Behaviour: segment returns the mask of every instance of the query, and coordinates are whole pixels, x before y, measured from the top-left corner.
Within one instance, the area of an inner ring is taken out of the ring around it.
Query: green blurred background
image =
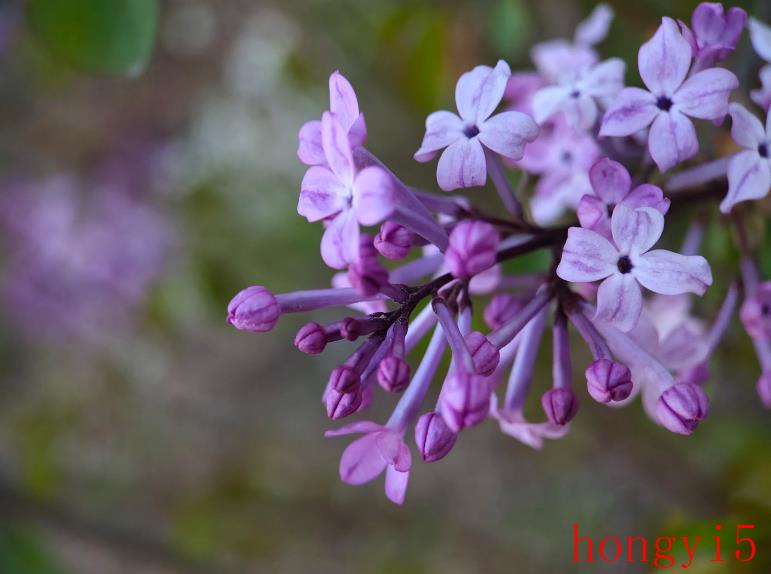
[[[319,401],[329,370],[346,356],[342,347],[315,358],[297,354],[290,340],[304,318],[286,317],[271,335],[251,336],[226,327],[223,313],[230,297],[243,286],[263,283],[275,291],[327,286],[332,275],[317,257],[321,226],[307,224],[295,211],[303,167],[296,158],[296,129],[327,106],[327,76],[338,68],[353,82],[370,128],[369,147],[407,181],[434,190],[434,167],[413,162],[427,112],[452,105],[455,78],[471,66],[504,58],[516,69],[530,68],[529,46],[543,39],[569,36],[594,3],[563,0],[416,1],[352,0],[163,0],[29,0],[25,7],[6,1],[2,6],[0,73],[0,170],[36,180],[60,174],[86,181],[121,149],[139,142],[152,158],[152,177],[144,198],[168,220],[175,238],[165,265],[129,320],[110,322],[95,340],[23,332],[13,313],[2,312],[0,342],[0,574],[245,573],[255,572],[337,574],[650,572],[650,565],[572,565],[572,523],[591,535],[712,535],[714,523],[723,524],[723,553],[732,557],[735,524],[756,524],[757,558],[748,565],[708,563],[713,554],[704,551],[689,573],[771,572],[771,422],[753,391],[758,370],[748,337],[735,324],[713,362],[712,415],[691,438],[676,437],[650,423],[638,403],[625,410],[604,409],[582,394],[582,409],[568,437],[537,453],[501,434],[492,422],[464,433],[449,458],[432,465],[416,464],[403,509],[386,502],[380,483],[354,488],[339,483],[336,466],[345,441],[322,438],[328,423]],[[636,83],[636,51],[665,14],[689,20],[694,1],[637,0],[611,2],[618,15],[600,52],[627,60],[629,84]],[[746,90],[756,87],[757,65],[746,37],[733,60]],[[735,258],[724,230],[714,224],[706,241],[718,268]],[[771,20],[769,2],[734,2],[762,19]],[[378,421],[391,407],[381,394],[374,410]],[[548,384],[548,359],[542,357],[539,384]],[[86,205],[99,189],[81,192]]]

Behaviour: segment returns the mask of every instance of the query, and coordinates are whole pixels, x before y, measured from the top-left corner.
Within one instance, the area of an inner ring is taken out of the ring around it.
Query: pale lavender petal
[[[386,428],[381,425],[370,421],[357,421],[342,426],[336,429],[327,430],[324,434],[325,437],[333,437],[361,433],[369,433],[382,431]]]
[[[696,118],[713,120],[724,117],[728,111],[728,99],[732,90],[738,88],[738,80],[732,72],[721,68],[711,68],[700,72],[688,78],[672,97],[673,102],[681,112]]]
[[[606,237],[610,238],[610,231],[609,220],[607,216],[607,206],[605,202],[598,197],[591,195],[584,195],[581,199],[577,207],[576,211],[581,227],[595,231]]]
[[[514,111],[507,111],[490,117],[479,126],[480,132],[478,137],[482,144],[501,155],[512,160],[518,160],[523,157],[525,144],[536,139],[539,131],[538,126],[528,115]]]
[[[598,113],[597,103],[594,98],[585,94],[575,97],[569,97],[563,100],[560,109],[564,114],[566,122],[574,129],[579,132],[583,132],[587,131],[593,127],[596,121]]]
[[[356,485],[367,483],[374,479],[385,470],[387,463],[381,455],[376,443],[380,433],[369,433],[354,441],[346,448],[341,457],[339,470],[341,480],[347,484]]]
[[[687,256],[664,250],[652,250],[638,257],[631,274],[646,288],[657,293],[667,295],[676,295],[686,293],[693,293],[702,296],[712,281],[712,274],[708,262],[702,256]]]
[[[576,29],[574,38],[577,44],[590,45],[594,45],[599,43],[606,37],[612,21],[614,17],[614,12],[611,6],[603,3],[597,5],[592,12],[586,19],[579,23]]]
[[[537,123],[540,124],[560,111],[562,105],[569,96],[571,89],[567,86],[547,86],[537,91],[533,96],[532,105],[534,117]]]
[[[537,70],[547,81],[556,82],[562,79],[575,77],[576,73],[596,63],[598,58],[595,50],[588,46],[575,45],[565,40],[552,40],[536,44],[531,51],[531,57]]]
[[[390,432],[378,433],[377,445],[383,458],[398,471],[405,472],[411,468],[411,454],[409,449],[404,442],[402,436],[397,432]]]
[[[707,358],[709,350],[705,337],[693,329],[690,325],[683,323],[674,328],[661,342],[659,357],[663,364],[669,369],[678,370],[691,368],[699,364]]]
[[[347,132],[335,115],[329,112],[324,112],[322,119],[322,143],[327,163],[331,169],[338,177],[342,182],[348,185],[352,184],[354,171],[354,166],[350,144]]]
[[[624,199],[622,203],[626,206],[632,208],[648,207],[656,209],[663,215],[667,213],[671,203],[669,199],[665,197],[661,188],[651,184],[642,184],[630,192]]]
[[[482,122],[490,116],[502,100],[503,96],[511,71],[507,63],[500,60],[494,69],[487,66],[478,66],[471,71],[463,74],[458,81],[455,94],[457,108],[462,119],[472,124],[477,124]]]
[[[589,175],[590,181],[595,194],[607,204],[615,205],[621,202],[627,195],[631,187],[631,176],[625,167],[619,163],[608,158],[603,158],[598,161],[590,168]]]
[[[724,213],[730,212],[734,205],[743,201],[758,199],[765,197],[768,193],[771,186],[771,171],[768,160],[761,157],[758,152],[748,150],[738,154],[731,159],[728,168],[728,177],[729,187],[727,195],[720,205],[720,210]]]
[[[593,231],[576,227],[571,227],[568,232],[568,238],[564,246],[561,261],[556,271],[558,276],[564,280],[576,282],[589,282],[603,279],[616,272],[617,268],[618,252],[608,240]]]
[[[326,164],[326,160],[322,146],[321,125],[321,121],[317,120],[305,122],[301,128],[298,135],[299,143],[297,154],[299,158],[304,164],[312,166]]]
[[[751,90],[750,95],[751,100],[765,111],[768,111],[771,106],[771,65],[766,65],[760,71],[759,75],[761,82],[761,88],[753,90]]]
[[[624,78],[626,66],[623,60],[616,58],[611,58],[598,64],[590,70],[587,76],[582,82],[583,90],[592,96],[602,98],[610,98],[615,96],[624,88]]]
[[[436,156],[438,151],[448,146],[463,136],[464,124],[463,120],[455,114],[448,111],[438,111],[429,115],[426,120],[426,131],[420,149],[414,154],[414,158],[420,162],[428,162]]]
[[[437,172],[437,180],[441,189],[445,191],[452,191],[459,188],[479,186],[483,186],[486,182],[486,163],[482,146],[477,138],[467,139],[461,138],[449,146],[442,154],[438,163]]]
[[[395,182],[393,176],[383,169],[376,166],[370,166],[361,171],[356,177],[354,184],[353,201],[353,208],[360,224],[367,226],[376,225],[390,216],[396,208],[395,201]]]
[[[349,81],[337,70],[329,77],[330,111],[338,117],[347,132],[358,118],[360,114],[358,103],[355,92]]]
[[[633,329],[638,322],[642,308],[642,295],[641,290],[635,278],[630,274],[616,273],[606,279],[600,284],[597,295],[597,310],[594,318],[610,323],[623,332],[627,332]]]
[[[622,203],[614,209],[611,219],[612,236],[615,243],[621,253],[625,255],[636,255],[647,252],[658,240],[663,232],[664,224],[664,216],[655,209],[647,207],[637,208],[632,208]]]
[[[349,140],[352,147],[362,146],[366,143],[367,135],[367,128],[365,118],[363,113],[361,113],[349,129]]]
[[[317,221],[331,216],[342,210],[348,203],[350,192],[334,173],[326,167],[314,166],[307,170],[301,184],[301,190],[297,210],[299,214],[305,217],[311,222]]]
[[[691,47],[679,31],[676,22],[670,18],[664,17],[660,26],[654,36],[640,48],[638,56],[638,64],[640,75],[646,87],[658,97],[663,96],[671,97],[686,77],[691,63],[692,52]]]
[[[755,115],[751,113],[742,105],[734,102],[729,105],[729,111],[732,120],[731,133],[732,137],[736,143],[745,148],[752,150],[757,150],[759,145],[765,141],[766,137],[761,121]]]
[[[664,112],[660,113],[653,123],[648,140],[649,149],[651,156],[661,172],[665,172],[672,167],[694,156],[698,151],[698,142],[693,124],[686,116],[673,110],[668,113]]]
[[[403,504],[408,484],[409,475],[409,471],[405,472],[401,472],[397,470],[392,466],[388,466],[386,470],[385,487],[385,492],[388,499],[392,502],[399,505]]]
[[[359,226],[354,213],[351,209],[342,212],[329,223],[321,240],[321,253],[323,261],[330,267],[336,269],[342,269],[353,263],[357,262],[359,258]]]
[[[637,88],[625,88],[618,95],[613,103],[605,113],[599,136],[625,136],[635,134],[649,125],[659,112],[656,103],[656,98],[650,92]]]
[[[750,38],[753,46],[758,55],[767,62],[771,62],[771,27],[754,18],[750,18],[749,25]]]

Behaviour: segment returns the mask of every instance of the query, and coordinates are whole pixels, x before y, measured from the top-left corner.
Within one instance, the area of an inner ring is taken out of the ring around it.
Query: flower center
[[[768,316],[771,311],[771,306],[770,308],[768,304],[763,304],[761,307],[761,312],[762,316]]]
[[[570,97],[575,99],[579,98],[581,94],[580,90],[576,89],[575,89],[570,93]]]
[[[758,152],[760,156],[764,158],[768,158],[769,157],[769,153],[768,144],[764,142],[765,143],[761,143],[758,147]]]
[[[608,203],[606,206],[608,219],[609,218],[612,216],[613,211],[615,207],[615,204],[611,203]]]
[[[561,161],[566,164],[570,164],[572,161],[573,157],[571,152],[569,151],[563,151],[560,157]]]
[[[478,135],[480,132],[479,128],[475,125],[469,125],[465,127],[464,132],[463,132],[466,137],[470,139]]]
[[[673,104],[672,100],[668,97],[664,96],[660,96],[657,101],[657,106],[660,110],[665,111],[669,111]]]
[[[629,273],[633,268],[631,261],[628,256],[624,255],[619,258],[617,264],[618,269],[620,273],[625,274]]]

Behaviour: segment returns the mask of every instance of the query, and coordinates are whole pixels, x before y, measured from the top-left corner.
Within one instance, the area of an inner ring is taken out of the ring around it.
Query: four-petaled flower
[[[728,193],[720,205],[720,210],[724,213],[729,213],[735,204],[743,201],[763,198],[767,195],[771,186],[771,113],[767,117],[765,130],[760,120],[739,104],[733,102],[729,107],[732,123],[731,133],[734,141],[745,149],[731,158],[727,172],[729,186]]]
[[[662,172],[694,156],[699,149],[694,126],[689,117],[712,120],[719,120],[727,114],[729,93],[738,87],[738,80],[732,72],[718,68],[710,68],[697,73],[686,79],[690,67],[692,52],[691,47],[679,31],[675,21],[665,17],[655,35],[639,49],[638,65],[641,78],[649,91],[638,88],[624,88],[605,114],[599,136],[626,136],[634,134],[649,126],[648,147],[652,158]]]
[[[622,204],[615,207],[611,220],[612,242],[598,233],[587,229],[575,227],[570,228],[557,271],[558,276],[566,281],[587,282],[603,280],[598,289],[596,318],[609,322],[622,331],[630,331],[637,324],[642,308],[642,296],[640,285],[656,293],[674,295],[690,292],[701,295],[712,282],[711,270],[706,260],[700,256],[685,256],[665,250],[650,250],[660,237],[663,230],[664,218],[659,211],[649,207],[633,209]]]
[[[479,66],[461,76],[456,85],[455,99],[460,116],[448,111],[437,111],[428,116],[426,123],[426,132],[421,146],[414,156],[418,162],[430,161],[444,148],[437,167],[437,181],[442,190],[450,191],[460,188],[482,186],[486,183],[487,171],[486,148],[511,160],[517,160],[523,157],[525,144],[532,141],[538,136],[538,127],[530,117],[523,113],[515,111],[505,111],[492,116],[502,99],[511,71],[505,62],[499,61],[495,68]]]

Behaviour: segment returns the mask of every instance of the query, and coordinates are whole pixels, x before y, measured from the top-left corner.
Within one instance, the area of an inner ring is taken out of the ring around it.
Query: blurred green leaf
[[[39,539],[31,533],[14,529],[0,529],[0,571],[4,574],[55,574],[60,572],[52,563],[45,548]]]
[[[27,5],[29,25],[55,56],[70,65],[89,72],[136,75],[144,69],[151,55],[155,41],[158,13],[157,0],[29,0]]]
[[[498,54],[509,60],[518,60],[524,54],[529,41],[532,28],[532,20],[524,3],[519,0],[499,0],[489,12],[489,29],[492,46]]]

